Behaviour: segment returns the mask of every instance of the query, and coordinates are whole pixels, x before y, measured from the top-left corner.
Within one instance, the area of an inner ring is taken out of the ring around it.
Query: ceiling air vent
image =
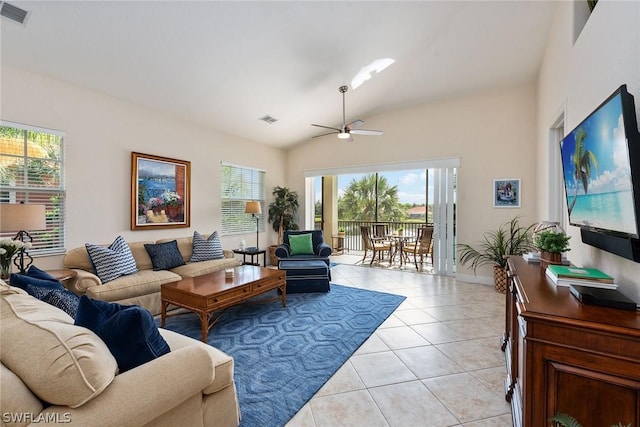
[[[269,115],[266,115],[262,117],[258,120],[261,120],[269,124],[272,124],[276,122],[277,120],[277,119]]]
[[[6,2],[2,2],[0,8],[0,15],[10,19],[23,25],[28,12],[24,10],[10,4]]]

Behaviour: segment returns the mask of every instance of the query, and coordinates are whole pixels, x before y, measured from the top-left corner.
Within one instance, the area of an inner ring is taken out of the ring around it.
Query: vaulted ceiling
[[[23,25],[1,18],[1,63],[45,75],[165,112],[196,123],[276,147],[287,147],[324,132],[310,123],[340,127],[342,120],[342,99],[338,87],[349,84],[360,69],[378,58],[393,58],[397,62],[346,94],[346,120],[350,121],[386,111],[468,93],[532,81],[537,76],[556,2],[540,1],[473,1],[225,1],[9,1],[29,13]],[[258,119],[267,114],[277,119],[272,125]],[[369,121],[362,127],[376,129],[376,123]]]

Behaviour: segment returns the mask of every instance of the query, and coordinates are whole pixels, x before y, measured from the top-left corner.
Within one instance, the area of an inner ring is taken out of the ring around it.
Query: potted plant
[[[478,267],[485,265],[493,265],[494,273],[494,281],[496,292],[505,293],[507,288],[507,284],[506,267],[508,255],[521,255],[533,249],[534,247],[531,240],[531,231],[534,225],[526,227],[521,226],[518,221],[519,217],[517,216],[508,222],[499,226],[497,230],[491,231],[484,233],[484,240],[478,244],[477,249],[467,244],[457,244],[459,256],[458,260],[461,265],[471,265],[475,275]]]
[[[403,227],[399,227],[398,229],[397,227],[397,234],[400,236],[402,236],[404,231]]]
[[[278,237],[277,244],[269,247],[270,260],[272,265],[278,264],[275,255],[275,250],[278,245],[282,244],[283,232],[287,230],[296,230],[300,228],[296,222],[296,216],[299,205],[297,192],[291,190],[285,187],[276,186],[273,191],[274,201],[270,203],[268,211],[268,221],[272,224],[273,230],[278,233]]]
[[[344,226],[340,226],[338,229],[338,236],[343,237],[345,237],[346,231]]]
[[[535,234],[534,245],[540,251],[541,267],[544,271],[549,264],[562,264],[562,253],[570,250],[569,244],[570,236],[568,236],[563,232],[555,232],[550,230],[546,230]]]

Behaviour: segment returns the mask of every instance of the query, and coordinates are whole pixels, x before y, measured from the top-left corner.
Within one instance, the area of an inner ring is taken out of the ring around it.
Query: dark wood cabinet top
[[[545,274],[538,263],[529,263],[521,257],[509,257],[508,263],[511,274],[516,276],[514,282],[518,292],[521,315],[526,319],[552,320],[553,322],[612,333],[618,333],[633,336],[640,338],[640,311],[631,311],[584,304],[571,295],[568,287],[556,286]]]

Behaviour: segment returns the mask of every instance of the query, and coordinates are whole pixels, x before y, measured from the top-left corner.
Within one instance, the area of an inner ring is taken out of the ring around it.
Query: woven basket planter
[[[508,283],[507,275],[506,270],[502,267],[497,265],[493,267],[494,269],[494,277],[495,291],[499,293],[506,294]]]

